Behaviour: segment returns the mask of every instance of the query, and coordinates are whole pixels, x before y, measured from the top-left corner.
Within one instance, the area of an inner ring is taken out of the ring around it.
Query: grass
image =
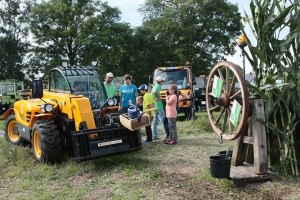
[[[2,117],[4,116],[0,115],[0,130],[4,130],[4,125],[5,119],[4,121]]]
[[[216,155],[220,150],[233,149],[233,141],[226,141],[219,145],[219,138],[212,132],[210,124],[205,115],[201,113],[195,120],[178,122],[179,144],[174,146],[165,145],[161,141],[145,144],[142,150],[129,154],[117,156],[80,163],[75,163],[71,153],[66,152],[62,163],[53,165],[39,164],[34,161],[31,148],[15,146],[8,144],[3,137],[0,137],[0,199],[114,199],[130,200],[139,199],[299,199],[299,179],[288,177],[276,182],[265,182],[248,185],[244,188],[234,188],[232,181],[225,179],[216,179],[211,177],[209,169],[209,156]],[[160,138],[164,137],[160,127]]]

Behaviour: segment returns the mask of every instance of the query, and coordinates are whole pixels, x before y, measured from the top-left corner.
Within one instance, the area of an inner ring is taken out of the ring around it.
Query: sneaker
[[[159,140],[161,138],[156,137],[158,138],[153,138],[153,140]]]
[[[143,143],[148,143],[153,141],[143,140]]]
[[[169,144],[172,140],[173,139],[168,139],[164,141],[164,144]]]
[[[171,145],[176,145],[177,143],[177,141],[175,140],[170,141],[168,144]]]
[[[164,143],[170,138],[166,137],[165,138],[163,141],[163,143]]]

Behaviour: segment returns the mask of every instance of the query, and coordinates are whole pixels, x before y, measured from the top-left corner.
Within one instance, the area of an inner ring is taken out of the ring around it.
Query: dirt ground
[[[196,140],[205,147],[204,142],[208,146],[217,141],[214,140],[210,141],[206,141],[205,136],[191,136],[181,140],[177,147],[165,147],[162,142],[156,142],[145,146],[143,151],[151,152],[161,148],[173,148],[176,152],[172,155],[168,155],[166,159],[164,153],[159,158],[160,162],[153,162],[157,169],[157,173],[156,177],[148,180],[142,180],[137,176],[130,177],[130,179],[134,179],[146,188],[149,193],[146,192],[141,195],[139,199],[162,199],[160,200],[177,199],[179,200],[184,199],[192,200],[207,199],[293,199],[300,199],[300,191],[299,182],[295,180],[287,180],[286,178],[278,176],[278,180],[274,179],[253,182],[249,182],[243,187],[238,188],[233,184],[233,180],[212,178],[209,173],[209,155],[212,154],[210,150],[206,151],[201,148],[189,147],[184,145],[190,143]],[[111,192],[110,189],[99,189],[91,191],[88,197],[81,198],[82,200],[97,199],[101,196],[105,198],[107,193]],[[87,174],[78,177],[73,181],[77,184],[82,184],[88,179],[95,178],[93,174]],[[128,178],[124,173],[113,173],[111,178],[120,183]],[[203,152],[201,157],[196,156],[197,149]],[[150,171],[154,166],[148,166]]]

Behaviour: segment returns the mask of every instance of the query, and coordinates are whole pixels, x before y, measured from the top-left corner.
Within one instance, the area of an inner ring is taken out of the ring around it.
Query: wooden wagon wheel
[[[226,140],[233,140],[240,136],[242,132],[245,128],[247,123],[249,107],[249,96],[247,88],[243,77],[239,69],[236,65],[231,62],[227,61],[223,61],[216,64],[212,69],[209,75],[207,80],[206,93],[206,104],[208,116],[210,121],[211,125],[218,136],[220,136],[220,143],[223,139]],[[212,92],[213,86],[214,78],[219,78],[222,82],[221,94],[219,98],[215,97],[215,93]],[[234,103],[239,105],[240,111],[233,116],[231,115],[232,109]],[[235,115],[239,117],[233,122],[232,117],[233,119]]]

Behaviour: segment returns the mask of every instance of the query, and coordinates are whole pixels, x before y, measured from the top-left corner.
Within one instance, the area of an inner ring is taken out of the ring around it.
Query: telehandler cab
[[[38,162],[55,163],[61,161],[62,147],[72,147],[74,151],[75,162],[78,162],[130,152],[138,150],[142,148],[141,137],[137,131],[131,131],[123,126],[120,122],[119,117],[122,113],[118,112],[118,97],[107,99],[106,92],[102,81],[98,73],[91,67],[58,67],[50,70],[48,89],[43,89],[42,80],[33,80],[31,93],[27,100],[21,100],[16,102],[13,108],[7,110],[3,116],[6,120],[5,125],[5,134],[6,140],[12,144],[19,145],[30,142],[32,145],[34,156]],[[79,90],[74,88],[76,84],[80,84]]]

